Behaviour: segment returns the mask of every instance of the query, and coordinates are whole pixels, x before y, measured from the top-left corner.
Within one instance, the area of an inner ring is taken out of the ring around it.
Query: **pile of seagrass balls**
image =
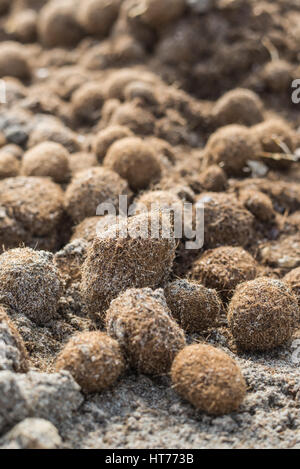
[[[0,117],[0,245],[4,247],[0,259],[0,343],[7,347],[0,367],[26,373],[31,366],[30,353],[13,318],[21,316],[33,327],[42,329],[69,320],[68,313],[61,314],[63,300],[69,299],[78,305],[80,318],[89,319],[89,329],[63,338],[51,370],[68,370],[85,394],[110,390],[127,373],[168,376],[175,391],[199,410],[215,416],[237,411],[246,395],[247,384],[234,357],[235,353],[262,353],[288,344],[300,324],[300,266],[265,265],[257,254],[259,243],[277,236],[280,242],[295,234],[289,215],[300,210],[300,184],[290,185],[279,175],[293,166],[289,158],[300,142],[299,136],[287,121],[270,116],[259,96],[252,90],[237,88],[210,102],[198,100],[192,93],[178,89],[175,78],[164,81],[154,64],[168,54],[173,41],[172,27],[179,25],[173,39],[189,37],[181,20],[191,13],[186,0],[72,0],[24,1],[11,13],[8,0],[0,2],[0,15],[9,15],[5,30],[8,37],[0,45],[0,77],[7,79],[8,102]],[[204,204],[204,245],[191,255],[191,263],[181,256],[186,234],[178,239],[173,231],[175,219],[188,201],[194,210]],[[225,324],[230,352],[209,344],[209,336]],[[127,220],[119,205],[120,196],[125,197],[134,209]],[[151,218],[157,220],[158,236],[151,236]],[[100,211],[107,202],[113,207],[113,213],[106,215]],[[263,174],[252,178],[253,163]],[[177,279],[176,268],[181,262],[184,273]],[[166,223],[172,228],[167,238],[162,228]]]

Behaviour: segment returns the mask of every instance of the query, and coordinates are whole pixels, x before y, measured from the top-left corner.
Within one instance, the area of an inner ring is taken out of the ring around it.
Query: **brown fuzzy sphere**
[[[284,282],[275,279],[265,278],[259,278],[255,280],[241,284],[237,289],[229,305],[228,318],[230,329],[237,344],[241,349],[253,351],[260,351],[269,350],[282,345],[290,340],[297,324],[299,324],[299,309],[297,298]]]
[[[94,152],[98,159],[99,163],[101,163],[105,157],[109,148],[110,148],[112,144],[121,139],[128,137],[132,137],[133,133],[127,127],[121,126],[115,125],[117,126],[110,126],[98,133],[94,139],[93,146]]]
[[[265,194],[259,191],[253,190],[245,190],[240,192],[239,197],[240,202],[258,219],[262,221],[262,222],[271,221],[275,218],[275,213],[271,199]]]
[[[157,76],[149,72],[134,69],[130,68],[125,68],[112,72],[109,77],[106,84],[106,97],[109,99],[114,99],[125,100],[125,90],[131,82],[141,81],[150,84],[155,84],[158,80]]]
[[[120,177],[117,173],[106,168],[100,167],[96,167],[77,173],[68,187],[65,194],[65,206],[68,213],[75,223],[79,223],[87,217],[91,217],[96,215],[97,208],[99,204],[109,202],[113,203],[117,208],[119,201],[119,195],[126,195],[130,196],[130,191],[126,181]]]
[[[134,134],[143,135],[149,135],[154,133],[155,121],[153,114],[143,107],[138,105],[134,102],[128,102],[119,106],[114,112],[111,117],[110,125],[119,125],[128,127]]]
[[[274,93],[288,91],[291,87],[293,79],[293,68],[291,64],[283,60],[275,60],[268,63],[264,68],[262,76],[264,80],[267,87]]]
[[[253,134],[260,143],[264,152],[271,153],[276,153],[283,154],[287,151],[288,152],[293,153],[296,148],[296,138],[295,133],[288,123],[279,118],[273,118],[255,126],[251,129]],[[279,169],[286,169],[291,166],[291,162],[286,160],[279,161],[268,158],[265,158],[265,162],[272,168]]]
[[[250,242],[253,237],[253,230],[254,218],[252,214],[240,204],[234,196],[222,193],[207,192],[200,195],[197,200],[197,203],[204,204],[204,245],[208,248],[213,248],[222,245],[245,246]]]
[[[12,42],[9,41],[0,43],[0,77],[8,76],[17,78],[21,80],[29,78],[31,74],[30,67],[26,54],[26,48],[17,42]]]
[[[199,410],[212,415],[221,415],[230,413],[236,411],[242,403],[246,393],[246,383],[239,367],[233,359],[224,352],[209,345],[200,344],[196,344],[184,348],[177,356],[173,363],[171,373],[173,385],[177,392]]]
[[[161,228],[169,221],[169,216],[160,213],[159,222],[159,229],[158,237],[154,238],[147,236],[146,229],[150,234],[152,217],[147,214],[142,214],[128,219],[128,230],[127,237],[115,233],[115,227],[111,227],[104,236],[95,238],[93,243],[88,252],[88,256],[83,268],[82,282],[81,289],[87,312],[93,317],[100,319],[112,300],[117,297],[119,293],[131,287],[140,288],[148,287],[155,288],[164,284],[168,278],[175,258],[176,242],[174,238],[162,238]]]
[[[218,192],[225,190],[227,183],[227,178],[226,174],[223,169],[216,165],[211,165],[206,170],[201,173],[199,178],[199,182],[201,189],[206,190],[204,191]]]
[[[77,283],[81,281],[81,268],[84,261],[86,257],[88,246],[88,242],[81,238],[74,240],[67,244],[59,251],[54,255],[54,263],[58,270],[61,278],[64,284],[65,290],[69,288],[73,283]]]
[[[117,18],[120,4],[121,0],[85,0],[82,2],[80,2],[80,6],[78,12],[78,18],[80,22],[86,31],[91,34],[95,35],[99,37],[103,37],[107,35],[114,23]]]
[[[256,160],[260,154],[261,150],[261,147],[255,135],[246,127],[239,125],[230,125],[221,128],[211,135],[206,145],[204,158],[207,165],[216,164],[220,165],[228,175],[241,175],[249,160]]]
[[[176,20],[182,16],[184,12],[186,5],[186,0],[164,0],[163,2],[160,0],[142,0],[142,2],[136,0],[136,15],[140,20],[143,23],[155,29],[159,29],[164,27],[168,24]],[[134,8],[131,13],[134,14]]]
[[[263,119],[263,105],[257,94],[247,89],[238,89],[238,88],[228,92],[218,100],[213,109],[213,114],[219,126],[224,126],[232,124],[238,124],[247,126],[251,126],[260,123]]]
[[[110,307],[107,311],[105,321],[108,334],[119,342],[120,346],[130,365],[139,372],[151,375],[157,375],[167,373],[170,369],[172,363],[176,355],[185,345],[185,338],[184,333],[180,327],[172,319],[163,294],[162,290],[153,291],[149,288],[139,289],[132,288],[126,291],[111,303]]]
[[[22,43],[30,43],[36,41],[37,31],[37,16],[38,18],[37,12],[31,9],[27,9],[19,12],[11,18],[10,18],[6,27],[7,31],[19,40]]]
[[[55,182],[60,183],[65,182],[70,177],[69,160],[69,152],[61,145],[54,142],[44,142],[34,147],[25,153],[22,162],[22,173],[26,176],[33,176],[48,177],[52,178]]]
[[[0,339],[5,341],[6,346],[12,346],[14,350],[9,356],[10,368],[16,372],[25,373],[29,370],[28,357],[27,351],[23,340],[16,327],[9,317],[8,310],[2,305],[0,305]],[[0,365],[0,371],[2,371],[1,368],[1,362]]]
[[[210,327],[214,326],[222,310],[222,303],[215,290],[205,288],[205,287],[194,282],[190,282],[186,280],[177,280],[167,285],[164,291],[167,303],[174,317],[179,323],[182,328],[188,332],[193,333],[198,333]]]
[[[0,298],[2,303],[25,315],[38,324],[44,324],[55,317],[59,298],[62,292],[62,288],[58,272],[53,262],[53,255],[48,252],[42,251],[35,251],[29,248],[20,248],[7,251],[0,256]]]
[[[104,101],[103,91],[100,83],[89,82],[85,84],[75,91],[72,97],[72,107],[74,115],[78,120],[89,122],[94,122],[101,117],[101,111]]]
[[[56,371],[65,370],[69,371],[75,380],[81,387],[85,393],[94,393],[102,391],[113,386],[125,368],[124,360],[117,342],[102,332],[94,331],[96,332],[85,332],[72,337],[59,355],[56,362]]]
[[[98,161],[96,155],[92,153],[83,152],[79,152],[77,153],[73,153],[69,158],[69,165],[71,173],[74,177],[75,174],[93,167],[98,166]]]
[[[127,180],[131,188],[136,191],[147,188],[151,182],[158,180],[161,174],[161,167],[154,151],[142,140],[136,137],[129,137],[115,142],[110,148],[104,160],[104,166],[105,166],[115,171],[123,178]]]
[[[73,1],[65,0],[64,1],[56,0],[57,1],[52,1],[46,4],[42,9],[39,16],[38,27],[39,38],[44,45],[48,47],[71,47],[77,45],[83,36],[83,31],[76,18],[76,11],[77,9]]]
[[[288,284],[291,289],[292,289],[298,300],[298,301],[300,305],[300,267],[297,268],[292,270],[287,274],[284,276],[282,280]]]
[[[237,285],[246,281],[255,279],[258,274],[258,265],[252,256],[242,248],[238,247],[223,246],[212,250],[206,251],[199,259],[195,261],[190,272],[191,278],[201,283],[207,287],[216,289],[221,294],[224,299],[231,297]]]
[[[63,193],[59,186],[46,178],[28,177],[16,177],[14,178],[8,178],[0,182],[0,204],[2,208],[2,216],[0,222],[0,244],[7,248],[16,247],[23,243],[27,244],[33,247],[37,245],[39,248],[50,249],[54,249],[59,227],[63,214]]]
[[[2,149],[0,152],[0,179],[4,179],[6,178],[18,176],[20,169],[20,162],[18,158],[10,152]]]

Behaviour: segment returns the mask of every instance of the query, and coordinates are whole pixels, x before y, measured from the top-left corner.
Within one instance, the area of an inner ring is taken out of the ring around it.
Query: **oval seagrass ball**
[[[130,365],[139,372],[151,375],[156,375],[165,373],[169,371],[173,360],[179,350],[185,346],[185,337],[183,331],[171,317],[171,314],[167,306],[162,290],[156,290],[154,291],[149,288],[142,289],[129,289],[112,302],[106,314],[106,327],[109,335],[117,340]]]
[[[173,384],[176,391],[185,399],[198,409],[206,413],[214,415],[223,415],[237,410],[242,402],[246,392],[246,384],[240,369],[233,359],[224,352],[209,345],[199,344],[194,344],[183,349],[176,357],[172,365],[171,374]]]
[[[81,387],[84,392],[90,393],[102,391],[112,386],[117,380],[123,371],[125,366],[124,360],[117,342],[102,332],[97,331],[93,332],[86,332],[78,334],[71,338],[58,357],[56,363],[56,371],[65,370],[69,371],[75,380]]]
[[[299,320],[299,309],[297,299],[294,294],[285,283],[280,280],[262,277],[252,281],[243,283],[238,287],[229,305],[228,318],[230,328],[237,345],[242,349],[252,351],[262,351],[269,350],[282,345],[291,339],[293,333],[296,325]]]
[[[0,301],[7,306],[12,308],[17,312],[23,314],[38,324],[44,324],[51,320],[56,314],[58,302],[62,292],[62,286],[58,271],[53,262],[53,255],[45,251],[35,251],[29,248],[18,248],[7,251],[0,256]]]

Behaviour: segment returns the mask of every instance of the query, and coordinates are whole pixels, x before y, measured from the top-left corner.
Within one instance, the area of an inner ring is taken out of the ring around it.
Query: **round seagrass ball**
[[[78,334],[71,338],[59,355],[56,361],[56,371],[65,370],[69,371],[75,380],[81,387],[84,392],[89,393],[100,392],[114,385],[117,380],[125,368],[125,363],[119,347],[118,343],[103,332],[96,331],[94,332],[86,332]]]
[[[246,391],[246,384],[240,369],[233,359],[223,352],[209,345],[200,344],[196,344],[184,348],[176,357],[172,365],[171,374],[173,385],[176,391],[185,399],[198,409],[206,413],[214,415],[221,415],[230,413],[237,410],[245,397]]]
[[[290,340],[295,329],[297,323],[299,323],[299,309],[297,298],[285,283],[276,279],[262,277],[252,281],[241,284],[237,289],[230,303],[228,313],[228,320],[231,332],[238,346],[242,349],[252,351],[262,351],[269,350],[282,345]]]
[[[205,287],[199,284],[185,280],[175,280],[167,285],[164,291],[167,303],[171,311],[173,316],[185,331],[192,333],[200,332],[214,326],[222,310],[222,303],[216,291]]]

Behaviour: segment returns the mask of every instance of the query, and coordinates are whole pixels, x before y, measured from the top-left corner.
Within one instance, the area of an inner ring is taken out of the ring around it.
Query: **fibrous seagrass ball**
[[[0,77],[8,76],[17,78],[21,80],[30,78],[31,73],[30,66],[26,54],[26,48],[20,44],[16,42],[10,41],[2,42],[0,46]]]
[[[7,251],[0,256],[0,298],[2,303],[12,308],[17,312],[25,315],[38,324],[44,324],[50,321],[56,315],[57,306],[62,290],[58,272],[53,262],[53,255],[45,251],[35,251],[29,248],[19,248]]]
[[[83,239],[89,243],[93,241],[95,237],[102,233],[107,231],[113,225],[117,222],[118,218],[113,215],[108,214],[103,216],[98,216],[85,218],[80,224],[75,227],[74,233],[70,241],[77,239]]]
[[[200,174],[199,179],[199,183],[202,190],[214,192],[219,192],[224,191],[227,185],[227,177],[225,172],[220,166],[216,165],[211,165],[204,171]]]
[[[291,86],[293,79],[293,66],[288,62],[284,60],[273,60],[265,66],[263,71],[262,76],[268,88],[274,93],[279,92],[283,92],[289,90]]]
[[[74,93],[72,97],[72,106],[73,112],[75,117],[81,121],[86,122],[94,122],[101,117],[101,111],[104,101],[103,91],[100,83],[90,82],[83,85],[78,89]]]
[[[137,215],[124,220],[124,224],[120,221],[118,225],[112,226],[102,235],[95,238],[88,252],[87,258],[83,266],[81,290],[87,312],[93,317],[101,320],[112,299],[116,298],[120,292],[124,291],[128,288],[142,288],[147,287],[156,288],[165,284],[172,268],[177,244],[171,231],[170,237],[161,237],[168,227],[172,230],[172,223],[168,215],[156,213],[154,217],[153,213]],[[156,233],[151,231],[152,222],[155,227]],[[123,232],[125,223],[125,234]]]
[[[260,123],[263,119],[263,105],[257,94],[250,90],[246,89],[235,89],[228,92],[218,100],[213,109],[213,114],[219,126],[224,126],[232,124],[238,124],[247,126],[251,126]]]
[[[238,346],[242,349],[252,351],[262,351],[269,350],[282,345],[290,340],[297,324],[299,324],[299,308],[296,296],[286,284],[280,280],[262,277],[252,281],[241,284],[237,289],[230,303],[228,313],[228,320],[231,332]]]
[[[275,212],[272,201],[269,196],[257,190],[252,190],[244,190],[240,192],[239,197],[240,202],[258,219],[264,222],[268,221],[268,222],[272,221],[275,217]]]
[[[39,15],[38,22],[38,31],[41,42],[48,47],[71,47],[77,45],[83,36],[83,31],[76,17],[77,8],[73,1],[67,0],[60,1],[56,0],[52,0],[43,7]]]
[[[54,142],[42,142],[25,153],[22,162],[22,173],[26,176],[34,176],[49,177],[59,184],[67,181],[70,175],[69,162],[69,153],[62,145]]]
[[[207,251],[198,259],[193,264],[190,273],[191,278],[196,281],[200,282],[208,288],[216,289],[220,293],[224,299],[231,297],[237,285],[246,281],[255,279],[258,274],[258,266],[254,258],[242,248],[238,247],[223,246],[221,247]]]
[[[121,126],[110,126],[98,133],[95,138],[93,144],[94,153],[95,153],[98,159],[99,163],[101,163],[105,157],[107,152],[111,145],[117,141],[127,137],[132,137],[133,133],[127,127]]]
[[[86,31],[91,34],[95,35],[99,37],[103,37],[108,34],[113,24],[117,18],[121,0],[85,0],[84,2],[80,2],[80,6],[78,12],[78,18],[80,22]]]
[[[247,127],[239,125],[230,125],[221,128],[211,135],[205,148],[204,158],[207,165],[217,164],[221,166],[228,175],[233,176],[243,174],[248,161],[256,160],[259,157],[262,150],[259,142],[254,133]]]
[[[126,291],[112,302],[106,314],[105,322],[108,334],[119,342],[120,346],[130,365],[139,372],[152,375],[162,374],[168,372],[176,355],[185,345],[185,338],[184,333],[180,327],[172,320],[171,315],[166,303],[162,290],[158,290],[154,291],[149,288],[139,289],[132,288]]]
[[[144,189],[148,187],[150,183],[159,179],[161,174],[161,167],[154,151],[142,139],[135,137],[129,137],[115,142],[109,149],[103,163],[107,167],[115,171],[123,178],[127,180],[130,187],[136,191]]]
[[[75,223],[79,223],[87,217],[91,217],[97,215],[97,207],[102,203],[111,203],[118,208],[120,194],[130,196],[130,191],[126,181],[120,177],[117,173],[106,168],[100,167],[96,167],[77,173],[66,190],[65,199],[65,206],[68,213]]]
[[[26,373],[29,369],[28,362],[28,354],[23,340],[17,329],[9,317],[7,309],[2,305],[0,305],[0,348],[1,352],[0,365],[0,371],[5,370],[9,370],[22,373]],[[3,343],[4,348],[1,350]]]
[[[6,248],[16,247],[23,243],[32,247],[36,246],[40,249],[54,250],[56,246],[58,238],[60,224],[63,216],[63,192],[59,186],[47,178],[29,177],[17,177],[13,178],[7,178],[0,182],[0,204],[1,208],[0,231],[0,244]]]
[[[32,9],[27,9],[18,12],[9,19],[6,25],[6,30],[15,37],[22,43],[28,43],[36,41],[37,31],[37,20],[38,16],[37,12]]]
[[[296,148],[296,140],[295,133],[288,123],[279,118],[274,118],[266,121],[253,127],[252,132],[255,137],[260,143],[264,152],[269,153],[276,153],[284,155],[286,153],[293,153]],[[291,162],[286,160],[274,160],[270,158],[265,158],[264,161],[269,166],[276,169],[285,169],[291,167]]]
[[[287,283],[297,297],[299,303],[300,305],[300,267],[297,268],[292,270],[287,274],[284,276],[282,280]]]
[[[197,333],[215,325],[222,309],[222,303],[216,291],[205,287],[195,282],[191,282],[186,280],[177,280],[168,284],[164,291],[167,303],[174,317],[183,329],[191,333]]]
[[[71,338],[58,357],[56,361],[56,371],[65,370],[69,371],[75,380],[81,387],[85,393],[93,393],[102,391],[113,386],[125,368],[125,363],[118,344],[116,341],[104,333],[96,331],[94,332],[87,332],[81,333]]]
[[[253,228],[254,218],[252,214],[239,203],[235,197],[229,194],[208,192],[200,195],[197,199],[197,205],[200,203],[204,208],[204,245],[208,248],[213,248],[222,245],[245,246],[250,242],[253,237]]]
[[[131,14],[134,15],[134,14],[139,18],[141,22],[146,24],[155,29],[159,29],[164,27],[168,24],[176,20],[182,16],[184,12],[186,5],[186,0],[165,0],[162,2],[159,0],[142,0],[142,2],[136,2],[136,9],[131,9]]]
[[[246,382],[239,367],[233,359],[224,352],[209,345],[199,344],[195,344],[184,348],[177,356],[173,363],[171,371],[172,382],[175,389],[180,395],[198,409],[206,413],[214,415],[221,415],[230,413],[236,411],[242,403],[246,393]]]
[[[111,117],[110,125],[119,125],[128,127],[134,134],[141,135],[152,135],[155,130],[155,119],[153,114],[147,109],[139,105],[135,102],[126,102],[115,109]]]
[[[1,149],[0,154],[0,179],[4,179],[6,178],[18,176],[20,169],[20,162],[18,158],[12,153],[4,149]]]

